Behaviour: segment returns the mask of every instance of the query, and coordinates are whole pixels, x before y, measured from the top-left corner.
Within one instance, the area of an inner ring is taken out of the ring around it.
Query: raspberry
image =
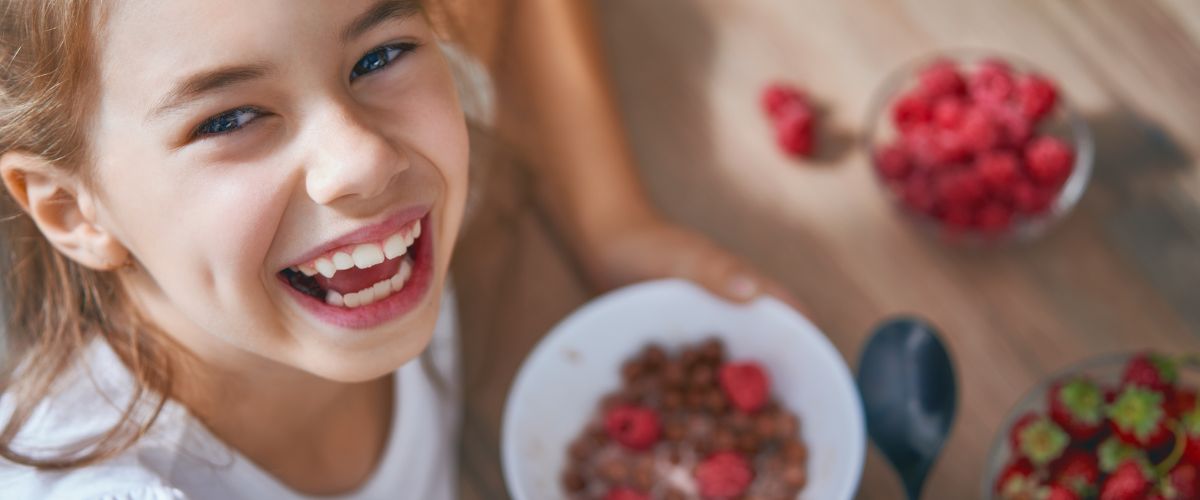
[[[967,230],[972,226],[973,220],[972,212],[968,208],[960,207],[951,207],[941,214],[941,218],[946,224],[949,229],[956,230]]]
[[[654,411],[646,408],[631,406],[620,406],[611,410],[605,417],[604,428],[609,437],[631,450],[641,451],[649,449],[658,441],[660,434],[660,425],[658,416]]]
[[[928,178],[914,175],[909,177],[908,181],[904,183],[902,200],[912,209],[920,213],[932,213],[936,205],[936,197]]]
[[[928,98],[921,94],[913,92],[899,98],[892,107],[892,118],[895,126],[904,134],[918,125],[923,125],[929,122],[932,116],[932,105]]]
[[[881,148],[876,152],[875,159],[876,166],[880,173],[887,179],[894,180],[898,180],[906,178],[912,170],[912,166],[909,160],[906,152],[901,143],[895,143]]]
[[[1016,209],[1021,213],[1028,215],[1039,215],[1044,213],[1050,209],[1056,194],[1052,191],[1039,188],[1028,181],[1021,181],[1013,188],[1013,202]]]
[[[997,202],[990,202],[981,208],[977,215],[977,224],[980,229],[989,234],[996,234],[1004,232],[1011,226],[1012,218],[1011,209],[1004,205]]]
[[[943,97],[935,100],[932,110],[932,115],[933,123],[940,128],[952,130],[957,129],[962,122],[965,115],[968,109],[968,105],[961,99],[954,97]]]
[[[1057,188],[1063,184],[1070,175],[1073,168],[1074,152],[1070,145],[1056,138],[1048,136],[1042,136],[1033,141],[1025,148],[1025,157],[1027,168],[1032,179],[1039,185]]]
[[[961,208],[968,209],[981,202],[986,195],[986,188],[981,179],[973,171],[961,170],[947,173],[937,178],[935,182],[935,187],[939,202],[949,208]]]
[[[1026,117],[1034,121],[1039,121],[1053,110],[1057,102],[1058,95],[1056,87],[1048,80],[1038,75],[1027,75],[1019,80],[1017,92],[1017,101],[1021,111]]]
[[[968,92],[973,100],[980,103],[1000,103],[1009,99],[1013,93],[1015,87],[1011,69],[1006,63],[996,60],[989,60],[981,63],[974,73],[968,79]]]
[[[986,111],[978,108],[972,108],[965,111],[957,131],[965,147],[971,152],[980,153],[993,149],[1000,142],[1000,130],[998,125]]]
[[[609,491],[603,500],[650,500],[650,496],[629,488],[616,488]]]
[[[785,105],[781,108],[775,122],[776,131],[778,144],[785,152],[793,156],[804,157],[810,156],[813,151],[813,125],[814,119],[810,110],[805,106],[793,103]]]
[[[744,362],[742,363],[728,363],[722,366],[719,375],[719,383],[726,396],[735,408],[746,413],[753,413],[759,410],[767,403],[769,395],[769,378],[761,366],[753,362]]]
[[[771,118],[776,119],[780,116],[781,112],[785,106],[797,104],[808,109],[809,105],[806,95],[799,89],[793,86],[783,83],[775,83],[770,85],[763,91],[762,98],[762,103],[764,110]]]
[[[738,497],[744,493],[752,481],[754,475],[749,463],[743,456],[734,452],[720,452],[712,455],[696,466],[694,474],[701,496],[707,499],[730,499]]]
[[[1023,147],[1033,135],[1034,129],[1034,122],[1025,116],[1014,106],[1006,103],[983,104],[979,107],[987,112],[1000,131],[999,144],[1011,147]]]
[[[918,75],[918,90],[927,97],[932,98],[962,95],[966,88],[965,81],[959,73],[955,64],[951,61],[939,60],[922,69]]]
[[[1020,180],[1020,164],[1016,155],[1007,151],[995,151],[989,153],[985,153],[977,157],[974,168],[979,176],[989,188],[998,191],[1004,190],[1010,187]]]
[[[947,167],[967,156],[967,150],[957,135],[952,132],[937,129],[928,125],[918,125],[908,131],[902,139],[905,147],[918,167],[926,168]]]

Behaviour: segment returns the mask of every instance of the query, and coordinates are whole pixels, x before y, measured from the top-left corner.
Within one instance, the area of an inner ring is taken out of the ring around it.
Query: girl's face
[[[128,248],[143,270],[125,277],[127,287],[150,319],[206,361],[246,371],[283,364],[334,380],[359,381],[383,375],[419,354],[430,338],[464,206],[469,143],[451,72],[414,0],[323,0],[298,3],[294,0],[131,0],[111,3],[100,24],[98,104],[89,141],[95,164],[96,220]]]

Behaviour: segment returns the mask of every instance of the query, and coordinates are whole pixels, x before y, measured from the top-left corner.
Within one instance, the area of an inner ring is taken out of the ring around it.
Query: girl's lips
[[[410,253],[413,263],[412,273],[403,288],[384,299],[365,306],[353,308],[334,306],[296,289],[281,275],[277,278],[280,284],[303,308],[323,322],[338,327],[350,329],[365,329],[377,326],[402,316],[416,308],[424,299],[431,288],[434,268],[434,228],[431,223],[430,216],[426,215],[421,221],[422,226],[426,228],[413,244]],[[351,234],[357,236],[362,231]]]
[[[339,248],[362,243],[378,242],[407,226],[419,220],[427,219],[431,211],[431,205],[420,205],[398,211],[381,222],[360,228],[321,245],[292,260],[280,270],[298,266],[308,263],[321,256]],[[421,225],[426,225],[427,221],[423,221]]]

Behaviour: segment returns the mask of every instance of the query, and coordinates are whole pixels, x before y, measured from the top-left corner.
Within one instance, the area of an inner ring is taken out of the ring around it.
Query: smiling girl
[[[0,176],[7,191],[0,198],[0,264],[7,361],[0,410],[0,495],[5,498],[268,499],[334,495],[338,498],[452,498],[457,410],[454,306],[445,281],[467,198],[468,133],[447,54],[421,0],[0,0]],[[552,28],[582,24],[564,1],[518,0],[512,3],[515,64],[532,70],[498,82],[503,105],[500,125],[526,126],[520,137],[545,136],[541,151],[511,136],[538,163],[547,209],[576,250],[587,275],[601,288],[669,274],[690,277],[731,298],[748,299],[768,284],[710,242],[659,217],[640,192],[594,52],[575,31]],[[566,134],[558,116],[594,117],[591,134]]]
[[[467,184],[468,135],[449,66],[415,0],[357,0],[307,2],[299,9],[293,0],[111,1],[8,0],[1,3],[0,172],[13,201],[28,215],[7,222],[9,347],[21,360],[4,398],[0,452],[9,463],[2,473],[6,498],[281,498],[297,494],[348,494],[347,498],[407,497],[435,499],[452,497],[453,405],[415,360],[448,323],[438,321],[449,260],[463,213]]]

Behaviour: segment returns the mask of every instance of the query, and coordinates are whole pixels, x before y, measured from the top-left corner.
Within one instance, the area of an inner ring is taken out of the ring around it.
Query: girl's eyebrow
[[[250,64],[246,65],[226,66],[200,72],[188,78],[163,97],[148,115],[148,120],[152,120],[181,107],[207,93],[213,92],[248,81],[264,77],[273,71],[272,65],[264,64]]]
[[[353,20],[342,32],[341,38],[344,43],[360,36],[378,25],[391,20],[408,18],[420,13],[422,9],[418,0],[381,0],[368,9],[362,14]]]

